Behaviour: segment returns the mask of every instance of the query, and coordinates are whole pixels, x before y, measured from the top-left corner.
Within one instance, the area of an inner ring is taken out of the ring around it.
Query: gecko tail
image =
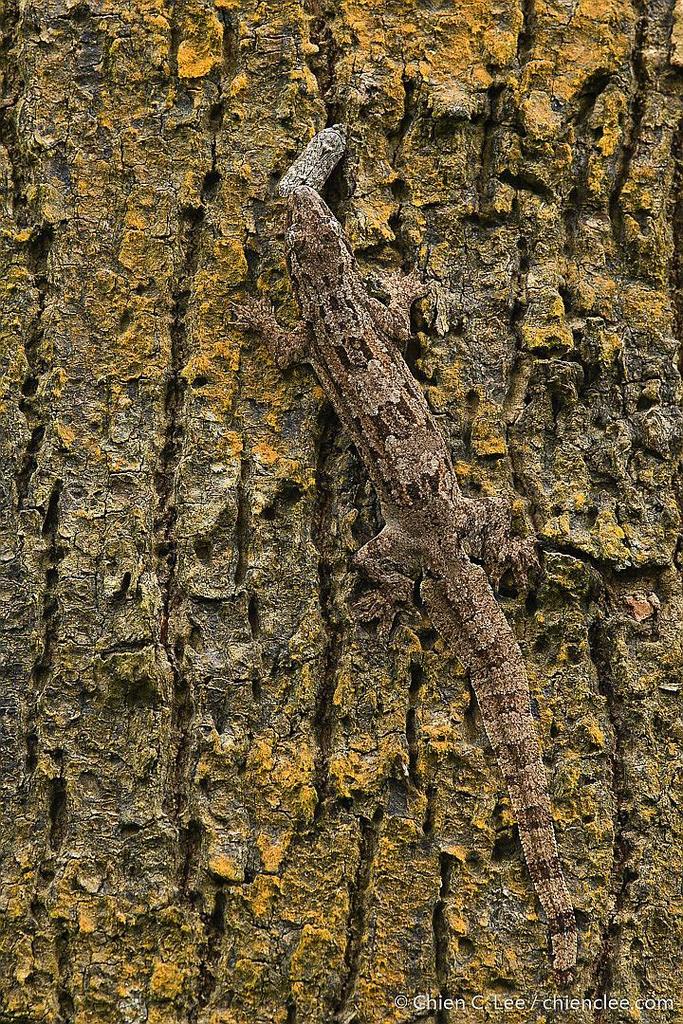
[[[461,558],[454,557],[447,572],[438,580],[426,581],[421,590],[436,626],[468,670],[485,726],[510,798],[511,806],[516,819],[525,860],[540,903],[545,913],[552,950],[553,966],[559,981],[567,981],[577,961],[578,937],[574,910],[564,877],[555,837],[551,808],[541,750],[531,709],[527,674],[519,646],[481,568]]]
[[[566,984],[572,981],[577,960],[578,948],[578,936],[574,912],[571,906],[568,911],[549,919],[548,923],[553,959],[553,965],[559,983]]]

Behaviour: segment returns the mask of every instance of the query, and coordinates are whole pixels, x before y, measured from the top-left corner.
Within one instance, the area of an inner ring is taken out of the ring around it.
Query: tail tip
[[[553,957],[553,967],[557,982],[561,985],[566,985],[573,981],[577,962],[578,940],[578,935],[575,924],[570,927],[565,927],[561,930],[551,930],[551,941]]]

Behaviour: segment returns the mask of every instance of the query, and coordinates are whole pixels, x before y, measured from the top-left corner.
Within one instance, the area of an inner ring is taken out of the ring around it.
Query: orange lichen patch
[[[190,16],[185,18],[185,27],[190,30],[188,36],[180,41],[177,54],[178,72],[180,78],[190,79],[202,77],[208,74],[222,63],[223,25],[214,13],[199,6],[196,10],[190,11]]]
[[[275,748],[269,739],[263,738],[253,744],[248,754],[247,761],[248,768],[254,779],[260,779],[263,787],[264,799],[270,807],[285,806],[289,813],[304,820],[311,820],[317,801],[317,797],[313,781],[315,777],[315,754],[309,743],[299,742],[295,745],[286,743]]]
[[[184,972],[175,963],[155,960],[150,981],[150,988],[153,994],[159,998],[171,1000],[179,997],[183,989],[185,978]]]
[[[292,832],[273,841],[269,836],[262,833],[257,836],[256,843],[261,859],[264,871],[268,873],[273,873],[277,872],[289,848]]]
[[[282,884],[279,878],[261,874],[255,879],[250,888],[247,899],[251,912],[256,919],[266,919],[271,916],[281,893]]]
[[[559,321],[546,324],[523,323],[520,330],[520,334],[526,349],[533,351],[540,348],[563,348],[569,351],[573,345],[573,337],[571,329],[567,323]]]
[[[365,786],[369,784],[376,774],[376,752],[369,756],[367,751],[349,750],[346,754],[334,755],[330,758],[329,769],[329,776],[336,792],[342,797],[349,797],[354,790],[362,791]]]
[[[638,327],[645,331],[656,329],[663,332],[669,331],[671,312],[670,300],[666,294],[659,290],[638,282],[625,284],[621,293],[621,298],[623,306],[623,316],[631,328]]]
[[[98,915],[94,912],[92,907],[81,904],[78,909],[78,926],[81,933],[86,934],[93,934],[97,929],[99,925]]]
[[[265,442],[260,442],[253,446],[252,452],[259,462],[266,466],[271,466],[277,462],[281,458],[281,454],[271,446]]]
[[[232,430],[227,430],[219,442],[217,453],[222,454],[234,459],[240,457],[244,450],[244,440],[242,434]]]
[[[391,193],[387,190],[384,199],[381,193],[373,193],[372,197],[362,198],[355,204],[353,212],[348,219],[346,226],[346,231],[353,244],[359,244],[368,245],[394,241],[395,235],[389,224],[390,219],[395,212],[396,205],[392,198]]]
[[[604,749],[606,742],[606,736],[604,731],[596,721],[592,720],[585,720],[581,725],[589,743],[597,749]]]
[[[475,474],[475,470],[472,465],[461,460],[458,460],[454,465],[455,472],[457,477],[460,482],[468,481]]]
[[[507,445],[503,426],[498,418],[492,414],[476,417],[472,425],[471,438],[472,448],[477,455],[484,456],[501,456],[507,454]]]
[[[162,278],[166,270],[168,259],[168,251],[167,244],[163,239],[155,238],[146,231],[135,229],[127,229],[123,233],[118,255],[120,264],[133,273],[139,270],[140,276],[146,279],[157,276]]]
[[[593,536],[596,555],[611,561],[623,562],[629,560],[630,551],[625,542],[626,534],[623,527],[618,522],[613,508],[602,509],[596,520]]]
[[[562,122],[561,115],[553,108],[550,95],[546,91],[533,90],[524,97],[520,104],[520,110],[524,127],[526,131],[539,139],[546,139],[555,137]]]
[[[343,708],[349,706],[355,695],[355,685],[356,681],[354,672],[350,670],[340,670],[337,676],[335,688],[332,697],[333,705],[338,708]]]
[[[598,336],[601,358],[605,365],[612,365],[623,350],[623,340],[621,335],[615,332],[607,331],[600,331]]]
[[[242,867],[231,855],[220,852],[216,852],[208,857],[208,868],[213,874],[222,879],[233,882],[243,880],[244,876],[244,872]]]
[[[210,271],[207,275],[209,288],[216,286],[216,282],[220,280],[222,288],[234,286],[245,282],[248,271],[248,266],[243,246],[238,239],[230,238],[219,238],[214,241],[213,248],[213,258]]]
[[[430,753],[443,755],[455,750],[457,744],[453,729],[453,723],[450,718],[440,717],[435,717],[430,721],[422,721],[421,733],[429,745]]]
[[[201,394],[208,406],[214,410],[217,416],[223,419],[233,412],[238,383],[234,371],[239,363],[239,350],[236,344],[216,342],[212,347],[213,352],[199,352],[189,360],[180,375],[193,387],[194,392]]]
[[[228,94],[230,98],[235,99],[248,90],[250,86],[250,78],[246,73],[240,72],[233,78],[228,87]]]
[[[76,438],[76,431],[71,427],[59,422],[54,424],[54,429],[61,444],[66,449],[70,449],[73,445]]]
[[[565,539],[570,535],[571,529],[570,519],[568,514],[564,514],[559,516],[550,518],[544,525],[541,531],[541,536],[550,540],[560,541]]]
[[[313,965],[325,964],[326,970],[337,968],[338,971],[343,967],[344,957],[344,942],[343,933],[334,933],[324,926],[306,923],[301,931],[298,942],[292,954],[291,965],[292,993],[299,1003],[308,1002],[311,996],[310,985]]]
[[[617,87],[608,87],[598,101],[594,110],[592,121],[595,127],[600,129],[601,134],[595,144],[604,158],[612,156],[623,141],[623,117],[628,104],[627,96]]]

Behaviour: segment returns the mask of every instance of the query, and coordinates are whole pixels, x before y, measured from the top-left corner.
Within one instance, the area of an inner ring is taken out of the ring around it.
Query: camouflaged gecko
[[[521,651],[492,591],[507,561],[524,570],[530,547],[510,539],[510,504],[499,499],[469,500],[459,489],[449,450],[420,388],[401,354],[400,344],[410,339],[410,307],[428,291],[416,273],[390,275],[383,283],[390,300],[386,305],[369,295],[343,229],[318,193],[347,146],[344,129],[337,125],[318,134],[283,178],[279,192],[287,199],[290,211],[286,243],[292,284],[303,322],[296,332],[283,331],[266,302],[247,299],[238,311],[238,325],[260,332],[282,370],[295,361],[309,362],[359,455],[377,491],[385,524],[380,533],[356,553],[354,562],[377,586],[357,603],[357,612],[367,620],[393,621],[397,605],[411,601],[415,579],[421,578],[420,592],[436,628],[468,670],[488,734],[509,793],[529,871],[547,918],[555,969],[565,981],[576,963],[577,935],[574,912],[558,856],[543,763],[530,705],[529,686]]]

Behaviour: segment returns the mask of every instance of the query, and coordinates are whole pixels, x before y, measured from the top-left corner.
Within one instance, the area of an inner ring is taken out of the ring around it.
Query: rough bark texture
[[[377,503],[354,454],[308,371],[278,372],[263,348],[226,323],[227,302],[268,290],[284,323],[297,320],[283,257],[275,182],[314,131],[339,120],[350,125],[349,155],[333,184],[331,200],[368,272],[417,262],[433,280],[433,299],[420,304],[409,358],[451,446],[465,492],[519,497],[544,548],[545,577],[534,593],[501,595],[522,646],[536,701],[561,851],[580,924],[580,972],[569,994],[630,998],[633,1010],[573,1012],[572,1021],[680,1020],[683,1012],[683,764],[679,459],[682,434],[678,348],[683,320],[679,258],[683,221],[675,153],[681,142],[682,4],[601,0],[496,2],[237,0],[4,0],[0,5],[3,101],[1,163],[1,614],[0,1021],[60,1024],[287,1024],[481,1021],[483,1012],[401,1009],[394,996],[553,993],[544,933],[504,790],[462,671],[419,610],[405,614],[387,649],[350,618],[351,554],[377,530]],[[637,998],[668,995],[676,1010],[635,1010]],[[555,1019],[529,1009],[504,1014],[508,1022]]]

